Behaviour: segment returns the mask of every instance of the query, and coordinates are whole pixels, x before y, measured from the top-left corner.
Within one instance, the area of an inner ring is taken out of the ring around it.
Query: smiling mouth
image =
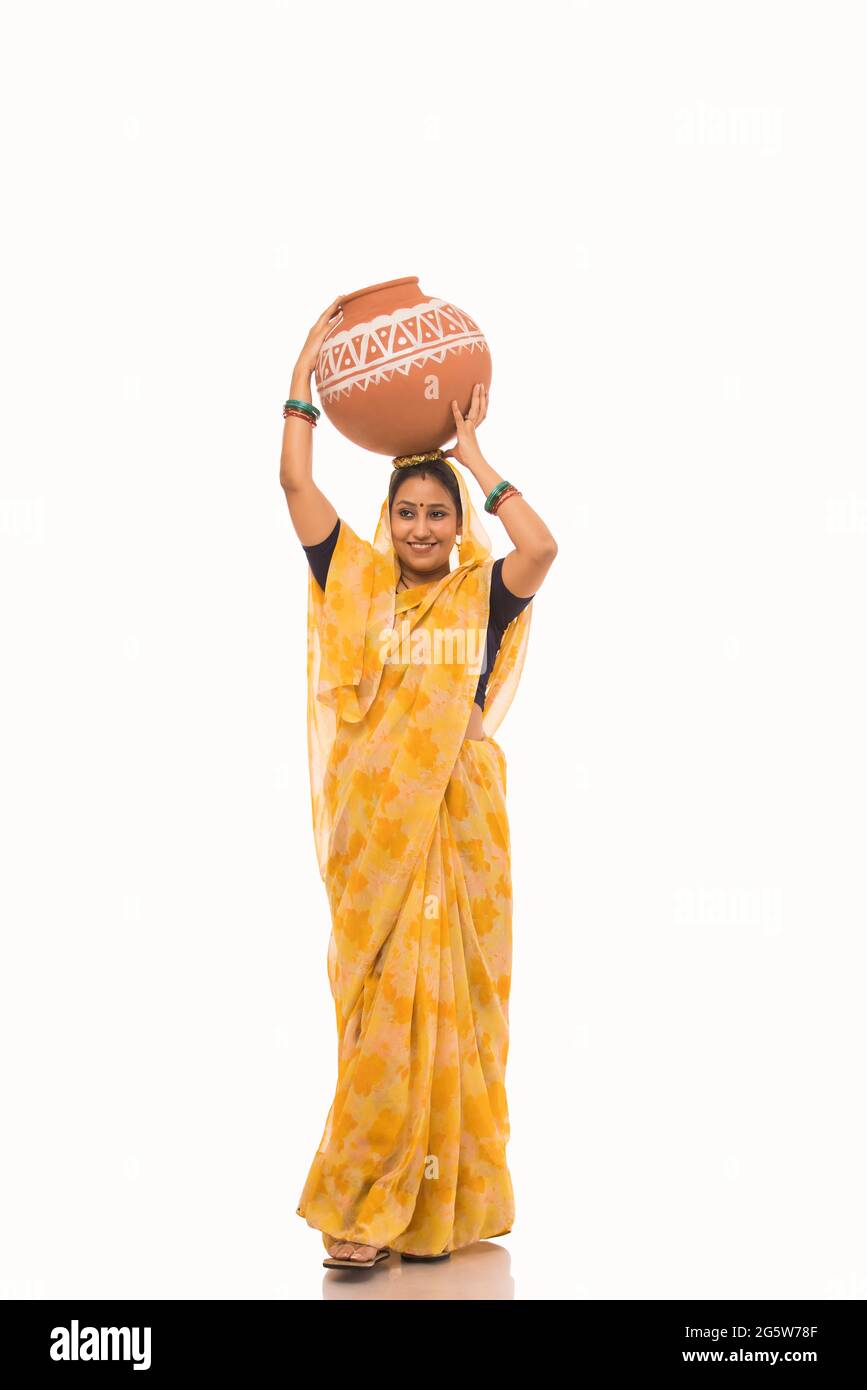
[[[411,548],[421,551],[426,551],[434,548],[436,542],[426,543],[420,543],[408,542]]]

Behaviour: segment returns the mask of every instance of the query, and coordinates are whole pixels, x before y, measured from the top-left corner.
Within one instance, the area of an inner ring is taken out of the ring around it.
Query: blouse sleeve
[[[306,554],[313,574],[320,588],[324,591],[331,560],[336,546],[340,527],[340,522],[339,518],[327,539],[313,545],[302,547]]]
[[[508,624],[522,612],[532,600],[534,595],[523,597],[512,594],[503,581],[502,575],[503,557],[494,561],[492,569],[490,599],[490,616],[492,623],[503,632]]]

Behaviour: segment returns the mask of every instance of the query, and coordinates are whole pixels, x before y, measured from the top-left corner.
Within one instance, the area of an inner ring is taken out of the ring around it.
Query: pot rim
[[[339,301],[341,306],[366,294],[383,289],[395,287],[400,285],[413,283],[418,284],[419,276],[408,276],[366,286],[347,295]]]

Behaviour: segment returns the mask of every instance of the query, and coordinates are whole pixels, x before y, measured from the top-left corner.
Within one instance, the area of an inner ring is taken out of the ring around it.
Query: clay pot
[[[491,385],[491,357],[487,342],[473,318],[449,302],[423,293],[414,275],[373,285],[353,292],[342,301],[343,318],[324,341],[314,375],[323,411],[342,434],[369,452],[394,456],[431,451],[456,438],[451,402],[454,397],[464,415],[468,412],[475,382]]]

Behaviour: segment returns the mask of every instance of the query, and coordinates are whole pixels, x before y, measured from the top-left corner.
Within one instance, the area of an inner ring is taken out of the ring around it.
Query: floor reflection
[[[490,1241],[482,1241],[452,1253],[450,1260],[431,1264],[406,1263],[394,1252],[373,1269],[360,1271],[336,1270],[323,1271],[322,1295],[324,1300],[417,1300],[421,1301],[454,1300],[513,1300],[515,1296],[510,1254],[505,1248]]]

